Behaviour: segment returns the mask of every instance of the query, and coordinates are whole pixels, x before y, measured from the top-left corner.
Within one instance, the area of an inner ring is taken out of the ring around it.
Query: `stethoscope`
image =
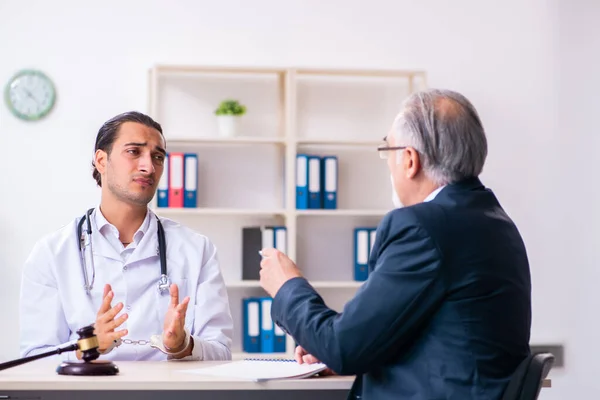
[[[83,274],[84,278],[84,288],[89,296],[93,287],[95,279],[95,271],[92,241],[91,214],[94,209],[90,208],[79,222],[77,229],[78,245],[81,256]],[[158,283],[158,289],[162,295],[169,291],[170,283],[167,275],[166,244],[164,230],[160,221],[157,216],[158,239],[160,264],[161,268],[161,276]],[[85,250],[88,246],[90,249],[89,253],[92,270],[92,282],[89,283]],[[83,230],[83,222],[87,220],[87,229]]]

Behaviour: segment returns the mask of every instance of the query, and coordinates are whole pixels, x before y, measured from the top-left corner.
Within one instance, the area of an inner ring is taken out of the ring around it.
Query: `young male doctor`
[[[101,201],[99,206],[36,243],[23,269],[20,304],[21,356],[28,356],[46,351],[58,345],[77,340],[76,330],[93,322],[102,358],[116,360],[154,360],[177,359],[202,360],[229,360],[233,324],[226,290],[219,266],[216,248],[207,238],[171,220],[157,217],[148,207],[163,173],[166,148],[161,126],[149,117],[136,111],[115,116],[101,127],[96,138],[93,175],[101,189]],[[166,259],[161,263],[161,251]]]

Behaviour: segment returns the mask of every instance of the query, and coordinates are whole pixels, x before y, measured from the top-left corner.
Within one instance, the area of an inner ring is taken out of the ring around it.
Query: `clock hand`
[[[24,90],[28,98],[29,97],[34,102],[36,106],[39,105],[39,104],[36,97],[34,97],[32,93],[28,90],[26,88],[22,89]]]

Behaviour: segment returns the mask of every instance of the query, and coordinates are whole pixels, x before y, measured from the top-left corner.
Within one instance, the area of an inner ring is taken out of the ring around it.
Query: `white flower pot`
[[[231,115],[217,115],[217,120],[219,135],[223,137],[233,137],[237,135],[238,128],[239,122],[239,116]]]

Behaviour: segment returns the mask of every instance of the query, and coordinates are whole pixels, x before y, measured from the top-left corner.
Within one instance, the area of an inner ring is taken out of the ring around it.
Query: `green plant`
[[[241,115],[245,114],[246,110],[246,106],[242,105],[236,100],[225,100],[220,103],[219,107],[215,111],[215,115]]]

